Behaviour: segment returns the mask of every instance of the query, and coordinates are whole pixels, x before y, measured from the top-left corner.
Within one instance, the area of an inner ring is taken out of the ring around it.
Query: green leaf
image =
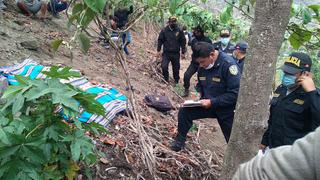
[[[27,85],[30,84],[30,79],[31,78],[18,75],[15,75],[15,77],[18,82],[23,85]]]
[[[175,12],[178,6],[178,1],[180,0],[169,0],[169,11],[172,15],[176,13]]]
[[[311,22],[312,16],[309,10],[305,8],[304,8],[302,12],[303,12],[303,24],[309,24],[307,23]]]
[[[79,142],[76,138],[76,140],[72,142],[70,146],[72,157],[72,158],[74,161],[78,161],[80,157],[81,149],[80,140]]]
[[[220,14],[220,19],[221,23],[226,24],[227,24],[230,19],[231,19],[232,15],[232,8],[233,10],[232,6],[227,6],[224,11]]]
[[[149,7],[154,7],[158,4],[158,0],[148,0],[147,3]]]
[[[21,153],[23,153],[23,155],[31,160],[32,162],[43,163],[45,162],[45,157],[43,153],[40,148],[36,147],[36,148],[29,146],[21,146]]]
[[[12,113],[15,114],[20,111],[23,106],[25,99],[22,95],[23,94],[18,94],[16,97],[14,103],[13,101]]]
[[[75,99],[80,102],[81,106],[87,111],[90,113],[94,113],[100,115],[105,115],[105,109],[102,104],[101,104],[95,100],[96,96],[95,94],[84,93],[82,92],[74,96]]]
[[[10,143],[9,139],[8,138],[6,133],[2,127],[0,129],[0,141],[7,145],[11,144]]]
[[[51,46],[54,52],[56,52],[61,44],[62,44],[63,40],[61,39],[57,39],[51,42]]]
[[[33,88],[29,90],[29,91],[25,93],[25,97],[26,97],[28,102],[29,101],[36,99],[45,95],[49,93],[56,92],[54,91],[59,89],[57,88],[58,89],[50,88],[45,89],[37,88]]]
[[[48,77],[55,78],[65,79],[67,80],[71,77],[81,77],[81,75],[79,71],[72,70],[71,67],[68,67],[60,68],[56,66],[52,66],[54,67],[51,67],[49,71],[47,71],[41,72],[44,74],[48,76]]]
[[[78,4],[75,4],[72,10],[72,15],[78,15],[79,17],[79,15],[84,9],[84,5],[80,3],[76,3]]]
[[[302,44],[299,40],[299,35],[295,34],[297,33],[292,33],[289,38],[289,41],[291,45],[294,49],[298,49]]]
[[[22,86],[8,86],[8,87],[4,93],[2,97],[3,98],[7,98],[11,96],[14,96],[20,92],[24,87]]]
[[[85,174],[88,179],[89,180],[93,180],[93,179],[92,176],[93,178],[90,168],[86,167],[85,167]]]
[[[84,14],[81,14],[78,20],[78,22],[82,27],[83,29],[87,28],[90,23],[94,18],[95,17],[95,13],[89,8],[87,8]]]
[[[0,157],[1,159],[10,157],[10,156],[15,154],[20,148],[20,146],[18,145],[14,145],[16,146],[11,146],[1,147],[0,150]]]
[[[79,103],[75,100],[72,98],[65,96],[60,96],[61,99],[60,100],[61,104],[77,112],[79,112]]]
[[[256,0],[249,0],[251,5],[254,6],[255,6]]]
[[[69,180],[73,180],[73,178],[76,174],[77,171],[81,169],[80,168],[76,162],[72,161],[71,160],[67,168],[66,175],[67,179]]]
[[[316,16],[320,16],[320,6],[318,3],[317,5],[315,4],[313,5],[309,5],[308,8],[312,9],[316,15]]]
[[[79,33],[79,37],[78,35],[79,39],[80,47],[83,53],[87,53],[89,49],[90,45],[90,41],[89,39],[85,34],[81,33],[80,35]]]
[[[84,0],[84,1],[88,7],[94,11],[94,12],[102,14],[107,0]]]

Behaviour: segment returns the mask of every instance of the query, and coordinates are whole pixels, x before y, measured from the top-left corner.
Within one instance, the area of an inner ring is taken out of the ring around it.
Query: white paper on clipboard
[[[181,105],[184,107],[198,107],[202,106],[202,105],[201,101],[187,100]]]

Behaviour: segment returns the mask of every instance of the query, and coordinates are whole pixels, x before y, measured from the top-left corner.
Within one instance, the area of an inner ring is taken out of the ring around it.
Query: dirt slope
[[[197,128],[190,133],[186,150],[180,153],[174,153],[168,149],[169,144],[176,132],[178,107],[182,101],[169,89],[174,89],[178,92],[182,90],[182,82],[183,74],[189,64],[190,59],[182,61],[180,86],[175,88],[163,84],[149,68],[153,61],[157,35],[160,29],[147,23],[141,23],[132,29],[133,39],[130,49],[133,55],[127,59],[132,79],[132,83],[137,95],[137,101],[140,106],[139,110],[143,118],[148,135],[159,142],[155,145],[157,159],[161,162],[157,165],[160,179],[197,179],[205,176],[205,168],[211,168],[214,175],[208,177],[215,179],[219,172],[226,144],[216,120],[210,119],[197,122]],[[92,46],[87,56],[76,49],[74,51],[74,60],[70,62],[70,54],[68,50],[62,47],[55,55],[50,48],[50,42],[56,38],[70,39],[73,30],[67,28],[65,14],[61,19],[57,19],[41,21],[37,19],[27,18],[11,9],[0,15],[0,65],[7,65],[21,61],[26,58],[30,57],[43,64],[64,64],[81,70],[90,79],[94,82],[110,84],[126,95],[124,80],[114,58],[114,50],[108,50],[96,43],[96,39],[92,39]],[[129,123],[130,119],[124,116],[119,116],[110,127],[110,131],[114,134],[110,137],[102,137],[97,140],[97,146],[104,151],[107,157],[98,165],[93,167],[95,179],[139,179],[139,175],[145,178],[149,176],[146,168],[135,153],[139,147],[137,137],[130,129]],[[144,96],[151,92],[156,92],[168,95],[176,109],[164,114],[146,106],[143,102]],[[80,172],[79,179],[83,177]]]

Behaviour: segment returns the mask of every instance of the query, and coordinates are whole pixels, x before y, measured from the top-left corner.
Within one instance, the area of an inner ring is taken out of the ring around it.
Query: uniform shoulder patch
[[[238,73],[238,69],[237,65],[231,65],[229,68],[229,70],[230,74],[235,75],[239,74]]]
[[[293,102],[299,105],[303,105],[304,104],[304,100],[299,99],[295,99]]]

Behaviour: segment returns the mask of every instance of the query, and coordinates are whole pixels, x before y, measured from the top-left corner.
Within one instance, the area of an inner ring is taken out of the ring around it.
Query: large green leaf
[[[25,157],[29,158],[32,162],[43,163],[44,163],[45,159],[45,157],[43,153],[40,148],[36,147],[26,146],[21,146],[21,153],[23,153]]]
[[[94,12],[102,14],[100,13],[103,13],[104,8],[106,4],[107,0],[84,0],[84,1],[88,7],[94,11]]]
[[[23,97],[22,94],[19,93],[16,97],[14,102],[13,103],[12,110],[12,114],[15,114],[20,111],[23,106],[25,99],[24,95]]]
[[[11,143],[10,142],[8,138],[6,133],[2,127],[0,127],[0,141],[7,145]]]
[[[11,156],[12,155],[13,155],[19,150],[20,146],[14,145],[15,146],[11,146],[1,147],[0,150],[0,159],[7,158]]]
[[[14,96],[20,92],[21,92],[24,87],[22,86],[9,86],[5,91],[2,97],[2,98],[6,99],[5,98],[11,97],[9,96]]]
[[[80,35],[79,33],[78,39],[79,37],[79,41],[80,47],[83,53],[87,53],[90,47],[90,40],[85,34],[81,33]]]
[[[76,95],[75,94],[74,98],[79,101],[81,105],[84,109],[90,113],[95,113],[99,115],[105,115],[105,109],[100,103],[95,100],[96,96],[95,94],[80,93]]]
[[[61,90],[58,88],[48,88],[44,89],[40,88],[33,88],[31,89],[27,92],[25,94],[26,99],[27,97],[27,101],[30,101],[38,98],[50,93],[55,92]]]
[[[49,71],[46,71],[42,72],[42,73],[52,78],[68,79],[71,77],[81,77],[81,76],[80,72],[76,71],[71,69],[71,67],[68,67],[60,68],[56,66],[52,66]]]
[[[74,99],[67,96],[60,96],[61,99],[60,100],[61,104],[73,110],[74,111],[79,112],[79,103],[75,100]]]
[[[71,143],[70,149],[71,149],[72,158],[74,161],[78,161],[80,157],[81,151],[81,147],[80,140],[79,142],[76,138],[75,141]]]

